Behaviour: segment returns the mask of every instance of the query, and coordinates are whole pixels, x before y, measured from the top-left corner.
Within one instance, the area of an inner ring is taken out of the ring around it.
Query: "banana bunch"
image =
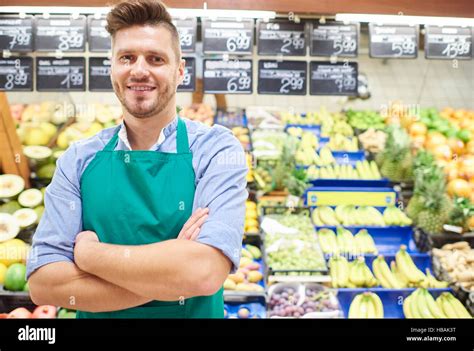
[[[246,158],[246,163],[248,168],[248,172],[246,178],[247,182],[250,183],[254,181],[254,172],[253,167],[252,156],[249,152],[245,154]]]
[[[403,283],[399,281],[390,268],[382,255],[380,255],[372,262],[372,269],[376,278],[380,283],[381,287],[392,289],[400,289],[405,287]]]
[[[312,214],[313,223],[317,226],[337,226],[341,225],[345,226],[364,225],[385,226],[385,223],[383,219],[383,215],[378,210],[371,206],[363,206],[357,207],[353,205],[339,205],[334,210],[328,206],[322,206],[315,209]]]
[[[394,206],[389,206],[384,210],[383,214],[383,218],[386,224],[387,225],[404,226],[408,226],[412,224],[412,220],[401,210],[398,207]]]
[[[354,237],[351,232],[342,228],[337,228],[337,236],[331,229],[323,228],[318,231],[319,243],[324,253],[327,254],[335,255],[340,253],[353,255],[368,254],[375,254],[377,251],[373,239],[367,231],[368,230],[360,230]]]
[[[355,152],[359,150],[358,145],[358,141],[356,137],[346,137],[343,135],[338,133],[330,137],[329,143],[327,144],[329,148],[333,151],[340,151]]]
[[[366,265],[364,257],[359,257],[355,260],[349,263],[345,257],[337,255],[335,255],[330,258],[329,262],[330,274],[332,282],[332,286],[335,288],[351,288],[370,287],[374,287],[378,285],[378,281],[377,281],[367,265]]]
[[[384,318],[384,314],[383,305],[381,300],[377,294],[370,292],[364,292],[364,293],[356,295],[351,304],[349,310],[348,318]]]
[[[336,219],[336,214],[332,208],[328,206],[322,206],[314,209],[312,213],[312,217],[313,223],[317,226],[336,226],[340,225],[340,222]]]
[[[403,307],[403,311],[406,318],[472,318],[460,301],[455,298],[450,292],[444,292],[435,300],[426,288],[418,288],[404,300]]]
[[[355,167],[347,164],[340,165],[338,164],[318,168],[314,165],[309,167],[306,171],[308,179],[341,179],[360,180],[358,179],[367,180],[377,180],[381,179],[380,173],[374,161],[369,162],[366,160],[357,162]]]
[[[322,148],[321,148],[319,152],[320,164],[316,164],[319,166],[325,166],[333,164],[337,163],[336,162],[330,149],[326,146]]]
[[[271,175],[267,170],[260,167],[257,167],[257,168],[253,170],[253,176],[255,180],[257,186],[259,190],[263,190],[264,192],[271,191],[273,187],[272,182],[273,180]]]

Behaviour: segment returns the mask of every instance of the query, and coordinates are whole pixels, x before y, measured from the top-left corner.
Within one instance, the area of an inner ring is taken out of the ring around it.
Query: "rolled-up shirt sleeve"
[[[198,155],[194,155],[197,164],[196,181],[196,188],[194,204],[194,208],[209,207],[209,216],[198,236],[197,241],[219,249],[223,254],[229,258],[233,265],[231,272],[235,272],[239,265],[244,228],[245,212],[245,202],[248,196],[246,177],[248,170],[246,163],[245,154],[241,145],[228,129],[215,125],[211,130],[199,139],[195,150]]]
[[[45,210],[38,226],[34,234],[32,245],[27,262],[27,278],[40,267],[50,263],[62,261],[73,262],[73,254],[75,238],[82,229],[82,208],[78,177],[76,150],[74,143],[57,161],[55,173],[51,182],[46,189],[44,201]]]

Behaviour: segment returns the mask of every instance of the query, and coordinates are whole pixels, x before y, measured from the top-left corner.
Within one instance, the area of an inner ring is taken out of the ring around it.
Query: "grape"
[[[294,317],[298,318],[302,315],[298,312],[295,312],[293,315]]]

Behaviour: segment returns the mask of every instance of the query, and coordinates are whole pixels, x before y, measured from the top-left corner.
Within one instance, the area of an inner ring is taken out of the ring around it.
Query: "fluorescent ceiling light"
[[[351,22],[361,22],[383,24],[398,24],[413,25],[420,24],[424,25],[453,26],[474,26],[474,18],[441,17],[419,16],[395,15],[362,14],[336,14],[336,21]]]
[[[169,9],[170,14],[174,17],[198,17],[221,18],[231,18],[235,19],[244,18],[269,19],[276,17],[276,12],[272,11],[257,11],[235,10],[200,9],[192,9],[170,8]],[[52,14],[71,14],[75,15],[82,14],[106,14],[111,9],[107,7],[73,7],[39,6],[0,6],[0,13],[12,13],[16,14],[20,13],[29,14],[41,14],[45,13]]]

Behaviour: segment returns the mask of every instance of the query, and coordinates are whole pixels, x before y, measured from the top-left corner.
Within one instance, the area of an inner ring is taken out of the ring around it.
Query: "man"
[[[36,304],[56,305],[79,310],[78,318],[223,318],[223,300],[222,285],[229,272],[234,271],[239,264],[246,198],[246,164],[241,146],[228,130],[220,126],[208,127],[176,116],[176,88],[183,81],[185,62],[181,58],[178,34],[164,5],[157,0],[135,0],[120,3],[113,8],[107,18],[107,28],[112,38],[112,56],[111,78],[115,92],[123,107],[123,124],[117,128],[106,129],[93,137],[73,144],[58,161],[55,176],[46,191],[44,215],[35,234],[27,271],[31,297]]]

